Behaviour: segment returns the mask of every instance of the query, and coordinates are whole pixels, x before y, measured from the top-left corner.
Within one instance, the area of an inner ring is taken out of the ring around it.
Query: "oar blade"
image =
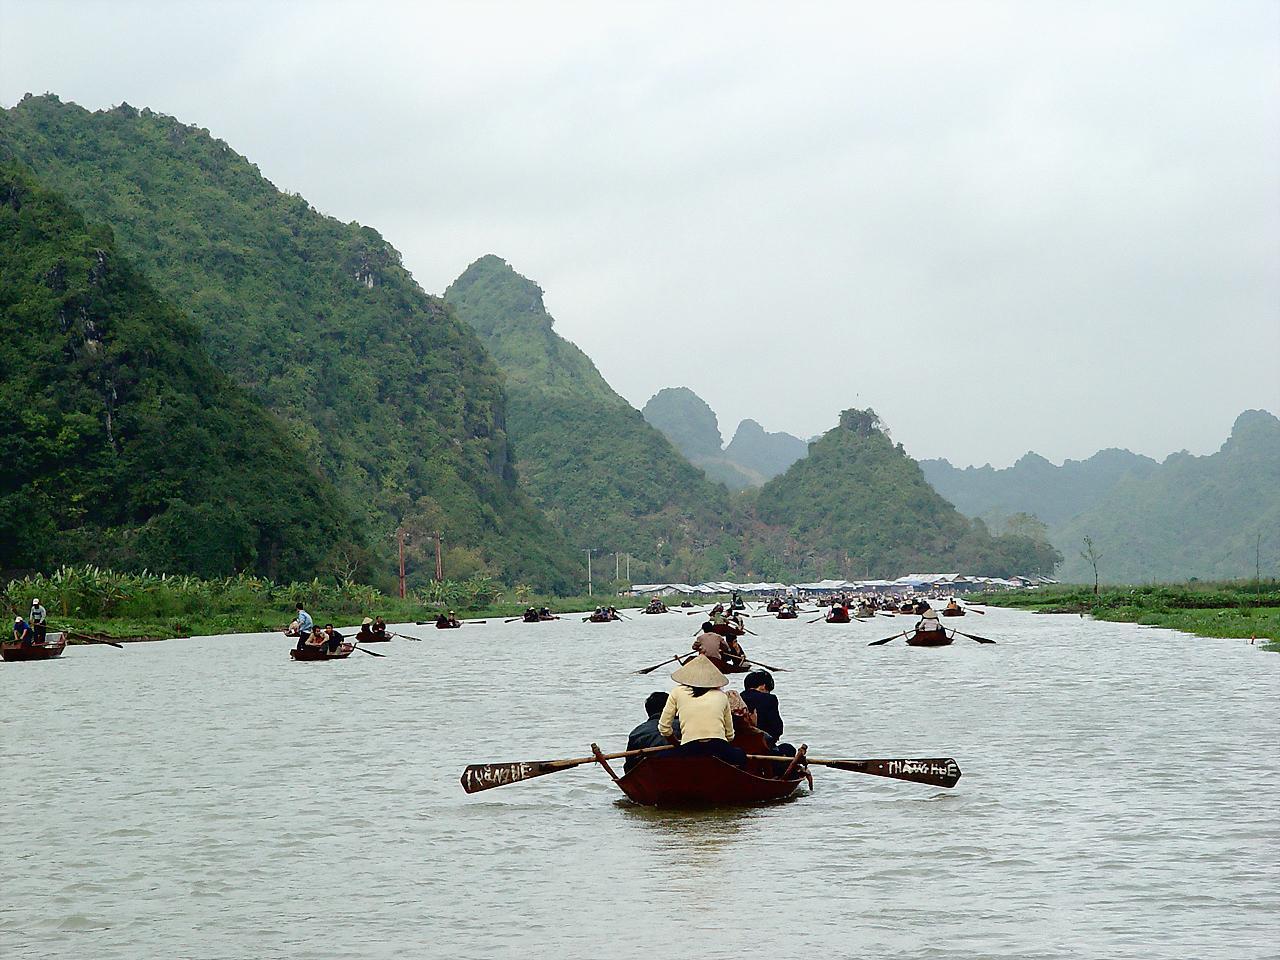
[[[907,635],[904,631],[889,637],[869,643],[868,646],[874,646],[886,644],[891,641]]]
[[[956,760],[949,758],[848,760],[817,760],[810,758],[809,763],[877,776],[949,788],[954,788],[961,776],[961,772]]]
[[[553,773],[565,768],[565,764],[552,761],[529,761],[523,762],[488,764],[475,764],[467,766],[461,777],[461,785],[466,793],[471,794]]]
[[[953,632],[979,643],[984,644],[995,644],[996,641],[987,638],[969,634],[957,630]]]

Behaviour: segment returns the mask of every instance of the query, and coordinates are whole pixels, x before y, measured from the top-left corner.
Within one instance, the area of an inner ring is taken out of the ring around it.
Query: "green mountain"
[[[785,432],[767,432],[755,420],[747,419],[740,423],[732,440],[724,451],[725,459],[768,480],[783,473],[794,463],[807,455],[808,443]]]
[[[1171,581],[1191,578],[1222,579],[1254,576],[1260,552],[1261,575],[1275,577],[1280,570],[1280,420],[1264,410],[1242,412],[1221,450],[1207,457],[1176,453],[1144,475],[1126,477],[1096,503],[1052,530],[1053,539],[1066,557],[1060,577],[1077,582],[1092,581],[1092,571],[1079,556],[1083,536],[1090,535],[1102,557],[1098,571],[1105,582]]]
[[[357,558],[363,549],[349,510],[332,485],[276,419],[214,367],[201,345],[198,328],[158,295],[118,249],[109,229],[90,225],[60,197],[47,190],[14,163],[0,164],[0,441],[7,468],[0,479],[0,567],[12,570],[48,569],[61,563],[98,562],[126,569],[146,568],[218,577],[244,570],[284,579],[303,577],[340,551]]]
[[[1033,514],[1050,526],[1062,523],[1099,502],[1126,479],[1148,477],[1157,467],[1155,460],[1120,449],[1106,449],[1083,461],[1066,460],[1060,467],[1030,451],[1010,467],[998,470],[989,466],[958,469],[945,460],[924,460],[919,463],[931,485],[965,514],[995,522],[1018,513]]]
[[[773,554],[783,559],[781,566],[795,568],[813,576],[899,576],[906,572],[949,570],[981,575],[1051,573],[1059,558],[1049,543],[1026,536],[992,537],[982,522],[967,519],[932,489],[915,461],[889,439],[874,411],[845,410],[837,426],[809,445],[808,456],[792,465],[785,474],[766,483],[755,498],[757,520],[779,532],[771,537]]]
[[[633,554],[632,580],[723,576],[726,550],[735,535],[728,494],[689,464],[657,430],[607,384],[587,355],[555,332],[539,287],[492,254],[475,261],[446,291],[445,300],[472,326],[506,375],[509,404],[508,425],[523,486],[577,547]]]
[[[163,296],[189,312],[214,363],[282,418],[292,436],[360,509],[387,572],[397,526],[409,530],[411,550],[424,550],[431,531],[444,531],[447,577],[489,568],[513,583],[524,578],[551,590],[577,585],[580,565],[567,545],[518,488],[508,446],[501,375],[469,330],[438,299],[425,294],[401,264],[400,255],[373,229],[321,215],[301,197],[279,191],[248,161],[205,131],[127,104],[94,113],[46,96],[30,97],[0,114],[0,153],[21,160],[92,219],[112,226],[119,249],[137,263]],[[411,567],[419,579],[432,571],[430,562]]]
[[[717,458],[721,455],[723,442],[718,426],[718,418],[708,404],[692,390],[686,387],[663,388],[650,399],[641,411],[644,419],[665,435],[685,457],[692,461],[702,458]]]

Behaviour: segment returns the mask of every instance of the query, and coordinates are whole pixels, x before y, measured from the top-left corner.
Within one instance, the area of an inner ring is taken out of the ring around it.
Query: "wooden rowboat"
[[[776,614],[776,619],[796,619],[798,615],[797,611],[787,610],[779,610]]]
[[[434,626],[438,629],[451,629],[460,628],[462,624],[460,621],[450,621],[437,619]]]
[[[12,640],[3,642],[0,646],[0,658],[7,662],[31,661],[52,659],[61,656],[67,644],[66,635],[60,632],[47,634],[42,644],[33,642],[26,646]]]
[[[353,642],[343,641],[334,653],[328,653],[327,643],[314,646],[307,646],[300,650],[295,647],[290,649],[291,658],[298,661],[322,661],[344,659],[350,656],[356,647]]]
[[[829,613],[825,618],[825,622],[841,624],[846,624],[850,622],[850,615],[847,608],[836,606],[832,606]]]
[[[908,646],[928,647],[937,647],[949,645],[953,642],[953,637],[948,635],[946,629],[939,629],[928,631],[915,631],[905,639]]]
[[[944,607],[940,612],[940,616],[951,617],[959,617],[965,615],[965,609],[958,607]]]
[[[795,793],[806,780],[806,775],[793,775],[787,779],[769,778],[755,775],[717,758],[705,756],[677,757],[650,756],[643,759],[622,777],[618,777],[596,748],[597,759],[624,794],[634,802],[645,806],[670,807],[740,806],[781,801]]]

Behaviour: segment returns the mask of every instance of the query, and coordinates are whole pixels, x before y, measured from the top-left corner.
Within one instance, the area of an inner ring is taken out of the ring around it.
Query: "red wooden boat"
[[[460,621],[452,621],[444,619],[437,619],[434,626],[438,629],[451,629],[460,628],[462,624]]]
[[[360,643],[364,644],[373,643],[388,642],[391,640],[391,636],[385,633],[371,633],[366,634],[362,633],[356,633],[356,640]]]
[[[965,610],[960,607],[952,607],[948,606],[943,608],[940,612],[940,616],[951,617],[965,616]]]
[[[776,619],[796,619],[798,616],[797,612],[792,610],[779,610],[776,614]]]
[[[326,643],[315,646],[307,646],[300,650],[295,647],[289,650],[291,658],[298,661],[322,661],[344,659],[351,655],[355,647],[354,643],[347,641],[343,641],[335,652],[329,653]]]
[[[627,797],[640,805],[660,807],[694,807],[747,805],[781,801],[793,795],[807,779],[805,774],[793,774],[785,779],[758,776],[717,758],[704,756],[682,757],[647,756],[621,777],[617,776],[596,746],[593,750],[600,763]]]
[[[850,615],[847,608],[833,605],[824,622],[842,624],[850,623]]]
[[[953,642],[953,636],[949,636],[945,628],[936,630],[924,631],[917,630],[907,637],[905,643],[910,646],[927,647],[937,647],[949,645]]]
[[[66,635],[62,632],[47,634],[43,643],[33,642],[25,647],[20,643],[10,640],[0,644],[0,658],[7,662],[31,661],[52,659],[61,656],[67,644]]]
[[[727,638],[737,638],[745,635],[745,627],[740,627],[734,623],[727,621],[723,623],[713,624],[711,631]]]

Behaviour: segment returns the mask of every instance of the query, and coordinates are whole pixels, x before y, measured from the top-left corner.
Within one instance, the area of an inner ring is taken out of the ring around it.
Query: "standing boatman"
[[[304,608],[302,602],[296,603],[296,618],[298,625],[298,638],[297,649],[302,650],[314,629],[314,625],[312,617]]]
[[[47,626],[47,611],[41,604],[40,598],[33,598],[28,620],[35,634],[36,641],[43,646],[45,642]]]

